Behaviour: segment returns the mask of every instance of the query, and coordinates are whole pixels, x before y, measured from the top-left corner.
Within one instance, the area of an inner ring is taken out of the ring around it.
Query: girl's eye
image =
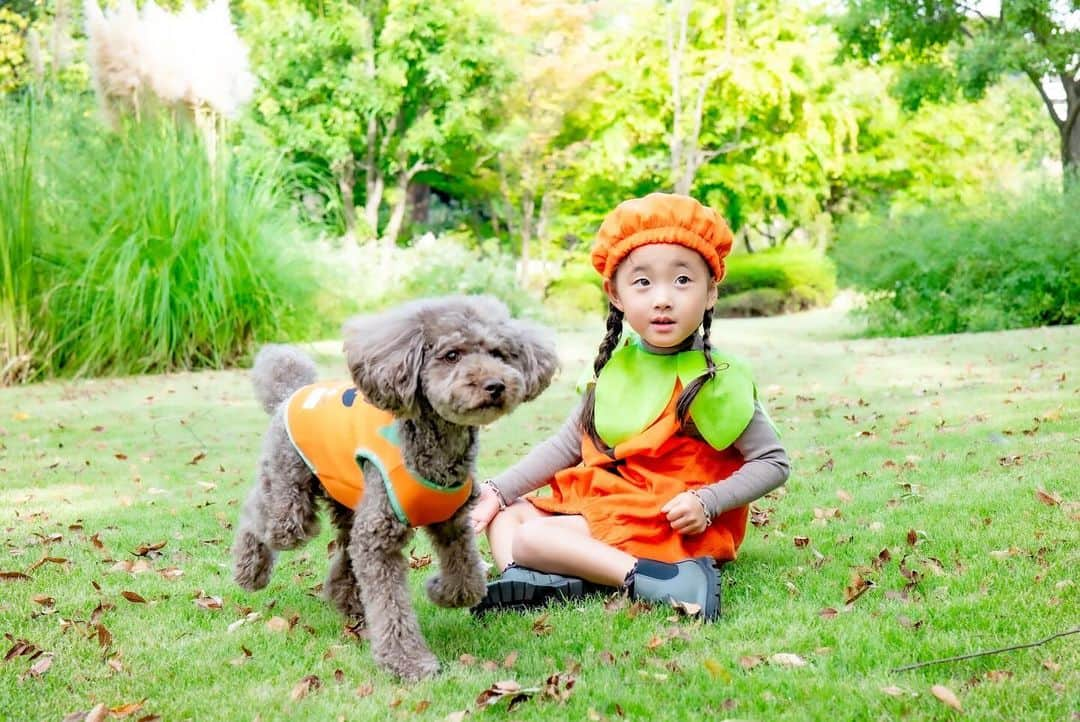
[[[443,360],[447,362],[452,364],[457,362],[461,357],[461,353],[456,350],[451,350],[443,355]]]
[[[637,278],[632,281],[632,286],[645,287],[650,286],[650,281],[646,278],[640,277],[642,278]]]
[[[692,282],[692,280],[689,276],[685,275],[679,275],[675,280],[676,285],[686,285]]]

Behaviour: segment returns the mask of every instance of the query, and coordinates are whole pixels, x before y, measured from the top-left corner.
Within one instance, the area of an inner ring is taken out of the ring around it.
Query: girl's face
[[[698,253],[684,246],[671,243],[657,243],[639,247],[623,259],[612,278],[604,281],[604,290],[612,304],[623,312],[628,323],[646,342],[655,347],[668,348],[679,345],[699,328],[706,310],[713,307],[717,298],[717,289],[707,265]]]

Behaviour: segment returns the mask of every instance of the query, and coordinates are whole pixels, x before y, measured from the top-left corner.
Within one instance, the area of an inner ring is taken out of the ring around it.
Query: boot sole
[[[552,600],[559,601],[585,595],[585,583],[579,579],[569,579],[557,585],[543,585],[520,581],[496,580],[488,584],[486,596],[471,611],[475,614],[482,614],[488,611],[499,609],[523,609],[542,605]]]
[[[713,621],[720,617],[722,596],[720,572],[720,565],[715,559],[707,558],[699,558],[695,560],[711,581],[712,585],[715,590],[715,594],[709,596],[702,611],[702,617],[704,621]]]

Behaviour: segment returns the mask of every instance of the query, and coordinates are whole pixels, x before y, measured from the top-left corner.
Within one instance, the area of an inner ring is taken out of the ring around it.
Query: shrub
[[[502,252],[495,240],[477,244],[470,234],[459,232],[438,237],[429,233],[417,239],[411,246],[404,248],[373,247],[364,250],[366,265],[386,269],[368,284],[358,302],[362,309],[373,310],[416,298],[462,294],[485,294],[495,296],[504,302],[514,316],[538,316],[542,310],[539,305],[517,282],[514,257]]]
[[[89,375],[138,373],[230,365],[247,356],[256,340],[296,336],[302,332],[297,321],[306,316],[315,283],[307,265],[290,260],[288,247],[289,213],[281,209],[270,175],[242,175],[223,148],[212,165],[196,132],[167,123],[143,122],[113,134],[104,131],[83,104],[67,101],[38,107],[27,159],[36,192],[32,206],[32,250],[37,272],[26,303],[39,339],[32,362],[35,375]],[[30,116],[7,110],[7,125],[29,127]],[[11,185],[5,171],[0,186]]]
[[[829,258],[810,248],[798,246],[783,246],[751,254],[734,255],[727,258],[727,274],[719,289],[717,315],[772,315],[809,308],[829,303],[836,294],[836,268]]]
[[[565,263],[560,274],[548,284],[544,290],[545,305],[558,312],[563,312],[578,316],[585,315],[592,316],[605,314],[608,306],[607,299],[603,291],[602,280],[585,257],[575,254]]]
[[[26,122],[16,124],[13,117],[0,118],[0,137],[7,137],[7,142],[0,144],[0,387],[26,379],[31,372],[37,337],[33,332],[31,301],[33,297],[35,241],[41,216],[32,156],[32,108],[26,107],[18,111],[26,114]]]
[[[975,207],[934,208],[887,217],[881,215],[842,224],[833,253],[843,280],[868,292],[869,300],[865,311],[869,335],[912,335],[996,330],[1043,325],[1071,324],[1080,321],[1080,266],[1075,262],[1080,249],[1080,228],[1072,211],[1080,200],[1080,191],[1063,196],[1058,189],[1039,189],[1017,198],[989,198]]]

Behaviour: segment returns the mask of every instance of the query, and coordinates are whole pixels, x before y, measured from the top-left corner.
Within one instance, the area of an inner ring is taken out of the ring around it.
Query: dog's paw
[[[437,574],[426,581],[426,589],[429,599],[435,604],[442,607],[451,608],[473,607],[486,595],[486,583],[483,577],[479,575],[471,575],[465,579],[457,578],[446,578],[441,574]]]
[[[250,533],[243,532],[239,535],[233,551],[234,557],[233,578],[239,586],[248,591],[255,591],[265,588],[268,583],[275,559],[275,555],[269,548]]]
[[[416,681],[435,675],[440,671],[440,665],[436,657],[430,653],[420,654],[414,653],[386,660],[382,663],[388,670],[403,680]]]

